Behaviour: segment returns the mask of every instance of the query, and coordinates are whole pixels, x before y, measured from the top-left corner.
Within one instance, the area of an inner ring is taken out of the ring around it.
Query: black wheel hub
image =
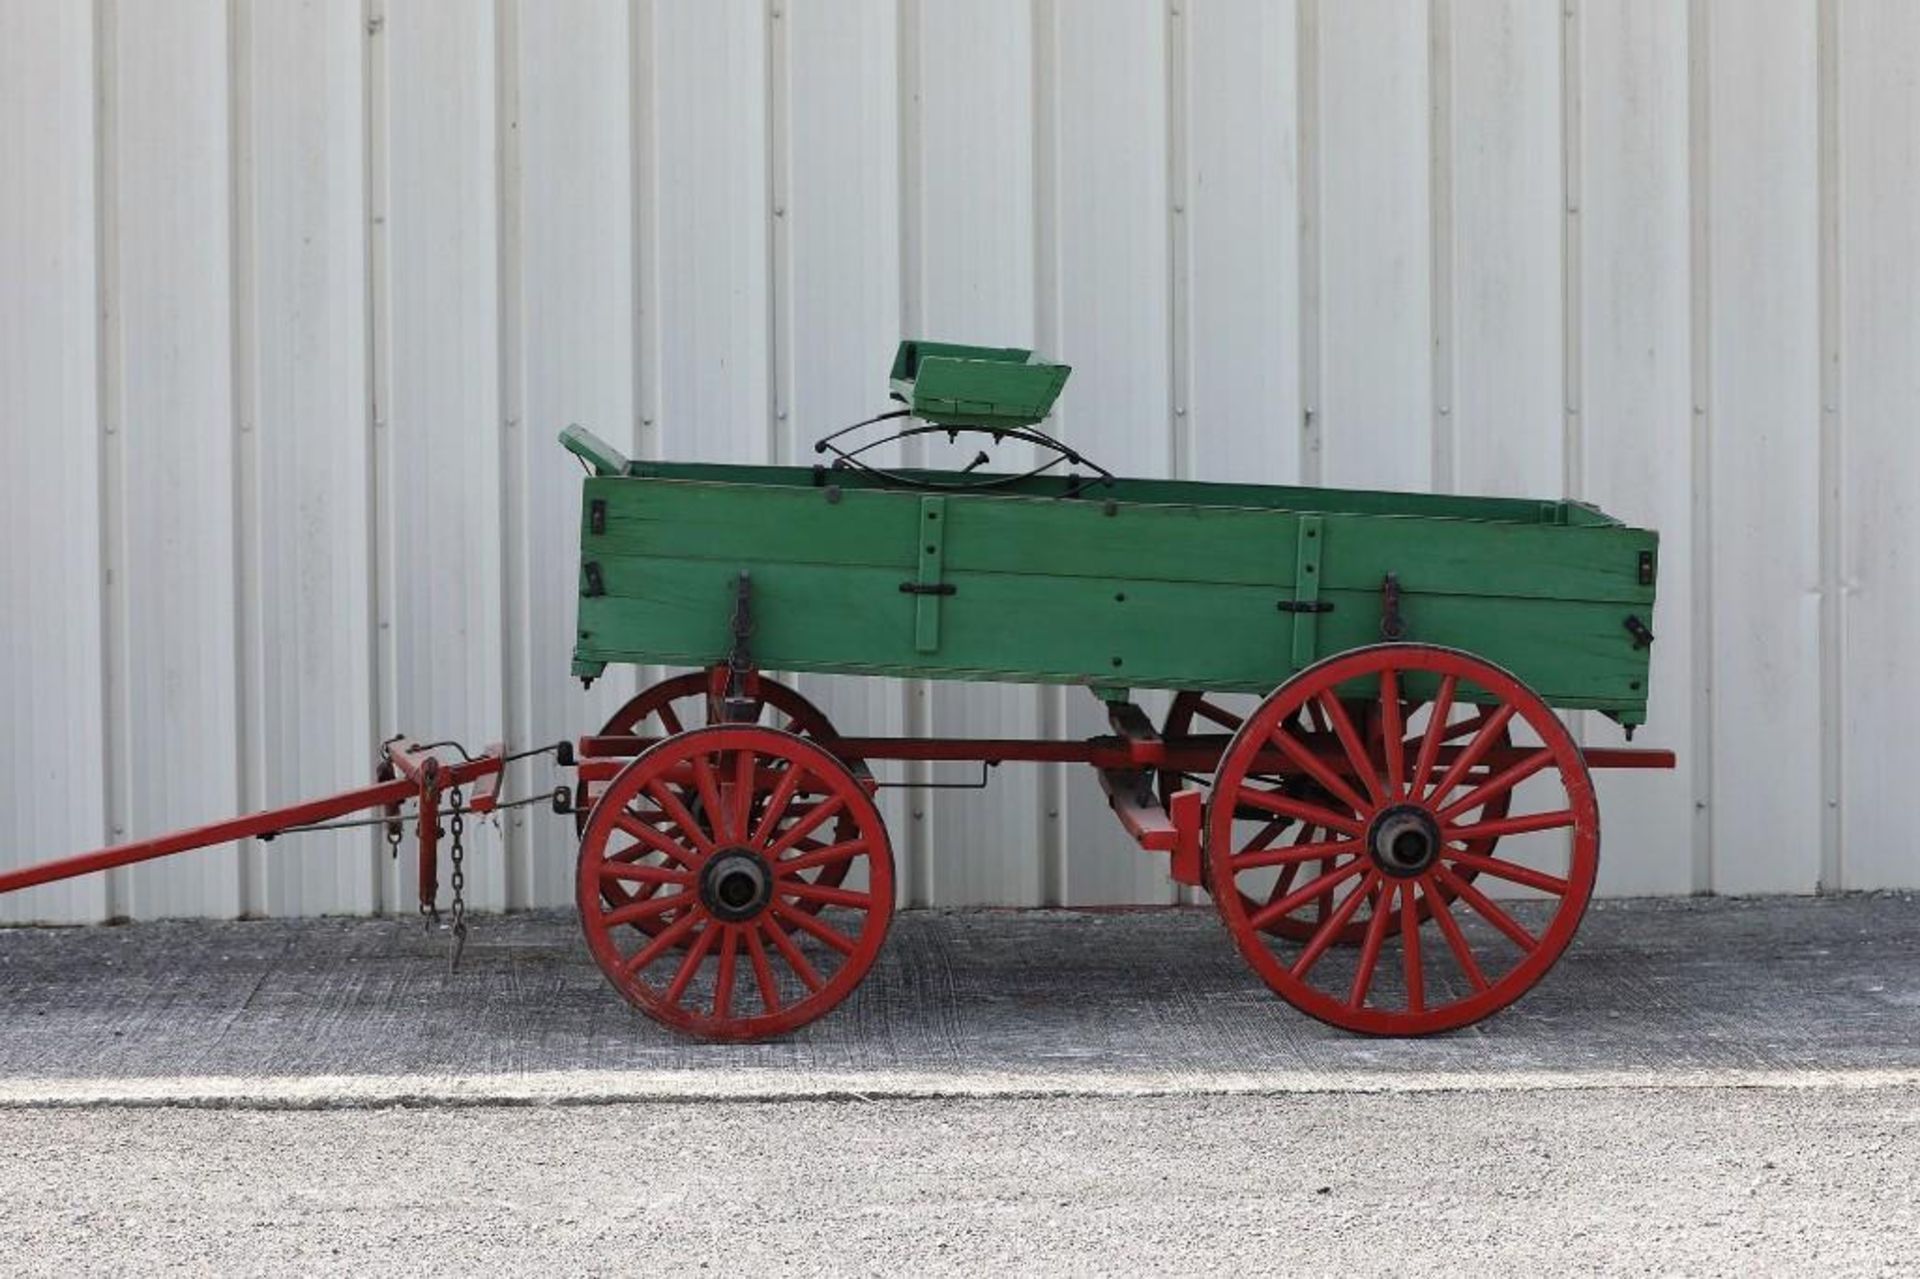
[[[742,922],[753,918],[766,908],[773,895],[774,876],[767,860],[758,853],[746,848],[727,848],[719,851],[707,861],[700,872],[698,890],[702,903],[711,914],[724,922]]]
[[[1431,867],[1437,859],[1442,843],[1440,828],[1428,811],[1416,805],[1402,805],[1386,808],[1374,818],[1367,833],[1367,847],[1374,865],[1385,874],[1401,878],[1417,876]]]

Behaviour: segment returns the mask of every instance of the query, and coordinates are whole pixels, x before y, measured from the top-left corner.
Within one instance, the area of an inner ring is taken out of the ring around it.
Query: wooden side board
[[[584,481],[577,675],[595,676],[610,663],[708,664],[726,656],[739,573],[750,573],[754,660],[768,669],[1169,688],[1266,691],[1312,660],[1382,639],[1385,580],[1394,577],[1405,638],[1466,649],[1510,668],[1556,706],[1599,709],[1631,724],[1645,718],[1648,658],[1626,621],[1650,622],[1658,538],[1598,516],[1568,523],[1566,504],[1454,498],[1448,514],[1383,514],[1342,507],[1339,491],[1313,490],[1322,509],[1142,501],[1132,481],[1122,498],[936,495],[910,490],[815,485],[806,469],[740,468],[735,483],[720,477],[728,468],[701,467],[701,478],[603,477]],[[1228,498],[1239,486],[1184,486]]]

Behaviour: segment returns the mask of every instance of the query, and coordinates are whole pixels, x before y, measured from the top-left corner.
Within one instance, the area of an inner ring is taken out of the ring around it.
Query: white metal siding
[[[579,732],[637,685],[621,671],[585,695],[568,679],[578,472],[552,438],[574,420],[646,456],[806,462],[812,438],[882,405],[884,364],[899,334],[1040,346],[1077,366],[1057,427],[1128,472],[1587,498],[1664,533],[1652,724],[1640,739],[1680,751],[1675,774],[1605,776],[1605,892],[1776,891],[1920,885],[1920,847],[1903,807],[1916,767],[1920,565],[1920,13],[1906,0],[574,0],[0,1],[0,864],[16,864],[360,782],[379,738],[395,729],[528,743]],[[1174,900],[1160,865],[1128,845],[1079,771],[1004,767],[989,792],[889,795],[905,901],[950,904]],[[405,909],[408,886],[366,836],[351,833],[206,854],[0,900],[0,920]],[[1061,690],[806,678],[839,722],[873,732],[1085,733],[1094,709]],[[566,902],[571,842],[564,822],[521,814],[482,838],[473,881],[483,906]],[[1617,743],[1618,729],[1580,715],[1587,741]]]

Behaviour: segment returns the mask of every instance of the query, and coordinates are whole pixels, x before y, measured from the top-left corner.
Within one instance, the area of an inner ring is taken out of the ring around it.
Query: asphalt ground
[[[1920,1273],[1920,902],[1893,896],[1598,903],[1556,971],[1514,1009],[1469,1030],[1417,1042],[1353,1038],[1290,1011],[1251,978],[1209,911],[906,913],[865,985],[834,1016],[776,1044],[712,1046],[670,1038],[611,995],[562,914],[482,919],[461,971],[447,971],[445,941],[402,921],[324,920],[0,932],[0,1273],[657,1273],[978,1273],[1456,1272]]]

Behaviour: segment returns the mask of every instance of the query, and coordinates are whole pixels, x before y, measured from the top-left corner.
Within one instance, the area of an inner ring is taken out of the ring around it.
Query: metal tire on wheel
[[[1207,812],[1206,860],[1217,908],[1242,955],[1273,990],[1302,1011],[1350,1031],[1386,1035],[1423,1035],[1468,1025],[1510,1004],[1541,978],[1570,942],[1588,903],[1597,871],[1599,822],[1592,785],[1580,750],[1551,708],[1514,676],[1470,654],[1426,645],[1387,644],[1354,650],[1309,667],[1270,696],[1243,723],[1220,762]],[[1330,836],[1311,844],[1276,847],[1243,837],[1248,810],[1310,824]],[[1279,935],[1267,926],[1319,896],[1331,896],[1332,909],[1307,937]],[[1341,765],[1303,741],[1298,716],[1315,704],[1330,724]],[[1348,711],[1357,687],[1376,701],[1388,730],[1364,741]],[[1274,901],[1271,883],[1290,866],[1342,858]],[[1314,803],[1267,772],[1276,756],[1332,798]],[[1359,946],[1341,952],[1333,944],[1364,907],[1369,921]],[[1511,815],[1515,789],[1537,777],[1529,799],[1548,808]],[[1541,900],[1503,903],[1484,888],[1528,890]],[[1405,716],[1409,699],[1425,709],[1423,725]],[[1467,712],[1471,733],[1460,735],[1454,713]],[[1479,851],[1487,839],[1500,840],[1500,857]],[[1515,729],[1539,742],[1519,745]]]
[[[1230,733],[1239,731],[1251,709],[1235,710],[1217,695],[1196,690],[1181,690],[1171,702],[1161,733],[1162,740],[1173,741],[1194,736],[1197,722]],[[1334,908],[1331,894],[1323,894],[1262,925],[1262,930],[1295,941],[1307,941]],[[1264,902],[1246,901],[1245,908],[1249,914],[1289,893],[1301,873],[1313,878],[1361,854],[1334,855],[1323,861],[1289,863],[1275,878]],[[1255,839],[1263,844],[1284,837],[1292,848],[1322,841],[1329,832],[1303,821],[1275,816]],[[1320,704],[1310,701],[1297,712],[1292,727],[1304,740],[1333,742],[1332,729]],[[1382,722],[1373,699],[1342,699],[1342,703],[1363,739],[1376,746]],[[1371,904],[1363,904],[1335,935],[1334,946],[1361,945],[1371,925]],[[1196,783],[1211,790],[1214,775],[1190,775],[1163,770],[1157,779],[1163,804],[1179,789]],[[1325,789],[1308,778],[1296,778],[1285,787],[1298,798],[1319,804],[1337,803]],[[1503,793],[1492,798],[1480,815],[1485,818],[1505,817],[1511,794]],[[1470,734],[1479,726],[1471,720],[1447,726],[1447,741]],[[1469,850],[1481,856],[1491,856],[1498,843],[1497,836],[1476,841]],[[1465,780],[1477,783],[1493,775],[1485,765],[1475,765]],[[1361,781],[1349,768],[1337,763],[1334,767],[1352,787]],[[1409,705],[1401,719],[1403,727],[1418,713],[1418,705]],[[1494,744],[1497,749],[1509,745],[1509,733],[1504,728]],[[1418,908],[1423,919],[1431,912],[1424,898]],[[1479,872],[1466,869],[1461,876],[1471,881]],[[1404,749],[1411,756],[1418,742],[1407,742]],[[1435,766],[1434,779],[1445,770]]]
[[[861,780],[823,746],[790,733],[753,725],[716,725],[689,730],[650,747],[610,781],[592,810],[580,847],[576,896],[587,942],[595,961],[622,996],[653,1019],[684,1033],[712,1039],[749,1040],[788,1033],[822,1016],[845,998],[873,965],[891,920],[894,892],[891,848],[881,816]],[[805,874],[826,866],[842,866],[861,887],[825,886]],[[656,891],[613,905],[602,891],[607,883],[647,885]],[[667,921],[650,934],[627,926],[642,918]],[[703,799],[698,815],[679,797],[686,786]],[[829,845],[816,838],[830,823],[841,827]]]

